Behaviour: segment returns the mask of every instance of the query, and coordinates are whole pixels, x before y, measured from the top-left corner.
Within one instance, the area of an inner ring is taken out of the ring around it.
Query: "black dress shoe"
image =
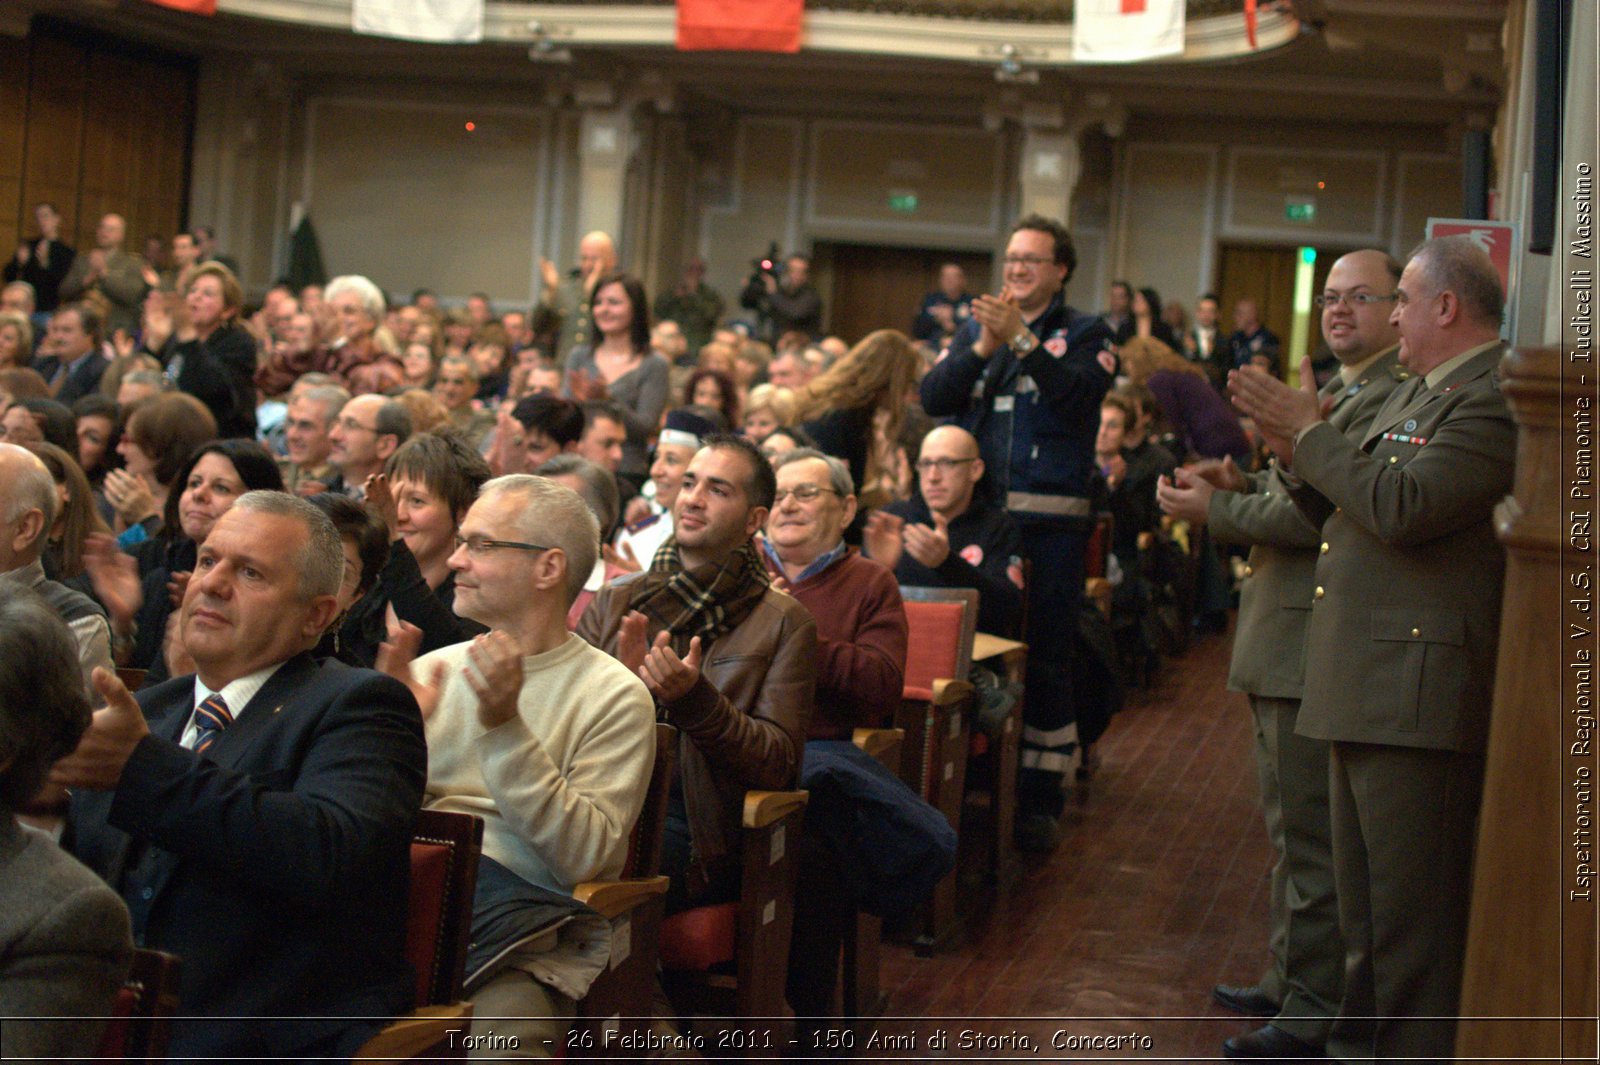
[[[1224,1058],[1237,1060],[1308,1061],[1325,1061],[1323,1049],[1309,1044],[1273,1025],[1268,1024],[1252,1032],[1226,1040],[1222,1046]]]
[[[1237,987],[1226,985],[1216,985],[1213,990],[1213,997],[1219,1004],[1243,1014],[1271,1018],[1278,1014],[1281,1004],[1273,1000],[1257,986]]]

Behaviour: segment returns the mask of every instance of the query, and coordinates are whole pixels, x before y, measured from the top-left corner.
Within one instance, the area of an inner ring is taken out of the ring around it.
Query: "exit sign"
[[[888,207],[893,212],[910,214],[917,211],[919,202],[917,192],[908,190],[891,190],[888,195]]]
[[[1286,197],[1284,212],[1288,221],[1305,224],[1314,222],[1316,215],[1316,200],[1311,197]]]

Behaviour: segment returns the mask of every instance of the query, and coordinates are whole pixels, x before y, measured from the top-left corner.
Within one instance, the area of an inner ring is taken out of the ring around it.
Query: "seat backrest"
[[[1113,539],[1113,515],[1109,512],[1099,512],[1085,547],[1084,574],[1086,578],[1103,577],[1107,576],[1107,558]]]
[[[139,948],[134,951],[128,977],[114,1001],[96,1058],[103,1061],[120,1062],[157,1062],[165,1060],[170,1018],[176,1013],[178,1002],[177,988],[180,963],[178,957],[159,951]]]
[[[622,876],[629,878],[654,876],[658,874],[664,827],[678,742],[678,730],[670,724],[656,723],[656,753],[650,781],[639,816],[629,837],[628,852]]]
[[[934,681],[940,679],[965,679],[969,671],[978,610],[979,593],[974,589],[915,587],[902,586],[901,590],[908,622],[908,648],[904,683],[907,693],[930,694]]]
[[[470,935],[472,907],[483,834],[483,820],[469,814],[423,809],[418,816],[411,846],[411,881],[408,902],[406,955],[416,971],[416,1007],[460,1002]]]
[[[145,669],[124,666],[115,668],[118,677],[129,691],[136,692],[142,688],[147,673]]]

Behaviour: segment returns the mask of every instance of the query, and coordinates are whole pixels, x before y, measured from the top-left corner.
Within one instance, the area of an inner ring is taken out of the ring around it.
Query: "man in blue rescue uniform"
[[[1112,384],[1118,365],[1104,320],[1067,307],[1061,294],[1077,263],[1071,236],[1058,221],[1030,214],[1015,225],[1006,250],[1003,293],[975,297],[969,321],[957,332],[946,355],[923,380],[920,397],[928,414],[953,420],[977,437],[994,498],[1014,516],[1033,566],[1026,637],[1030,649],[1017,830],[1020,847],[1049,851],[1058,841],[1057,819],[1064,804],[1063,776],[1074,767],[1078,744],[1072,678],[1076,622],[1082,598],[1084,549],[1094,520],[1089,490],[1101,400]]]

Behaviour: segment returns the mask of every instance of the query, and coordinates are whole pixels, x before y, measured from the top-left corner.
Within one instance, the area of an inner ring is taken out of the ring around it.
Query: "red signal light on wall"
[[[476,123],[468,120],[465,124],[465,130],[470,133],[475,131],[476,127]]]

